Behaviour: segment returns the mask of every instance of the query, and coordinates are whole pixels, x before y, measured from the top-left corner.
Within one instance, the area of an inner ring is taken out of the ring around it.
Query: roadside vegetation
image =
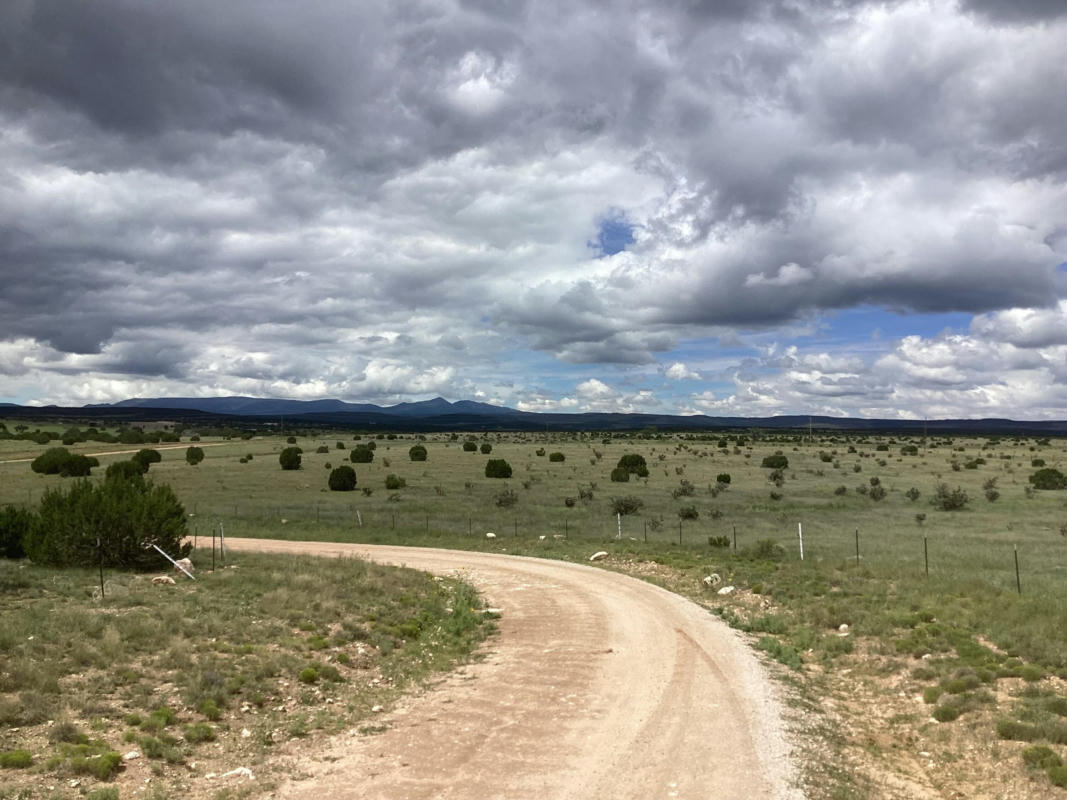
[[[333,432],[257,438],[203,436],[204,460],[194,469],[185,462],[185,442],[150,465],[152,478],[169,484],[188,512],[188,531],[201,545],[223,526],[227,536],[374,542],[474,549],[584,561],[597,549],[610,554],[600,565],[639,576],[691,597],[750,637],[791,687],[797,724],[809,746],[806,776],[810,797],[883,797],[957,792],[967,796],[1049,797],[1062,792],[1067,751],[1067,542],[1067,441],[1029,437],[947,437],[745,432],[718,434],[340,434]],[[0,500],[14,511],[36,507],[44,491],[78,479],[34,472],[27,461],[0,465]],[[37,458],[48,445],[22,439],[0,441],[0,458]],[[331,477],[350,452],[359,479],[350,491],[332,491]],[[300,447],[303,459],[292,469],[279,469],[279,456],[286,447]],[[89,456],[102,449],[86,442],[68,449]],[[97,456],[105,467],[131,455]],[[13,752],[22,745],[11,738],[3,746]],[[341,435],[349,452],[337,452]]]

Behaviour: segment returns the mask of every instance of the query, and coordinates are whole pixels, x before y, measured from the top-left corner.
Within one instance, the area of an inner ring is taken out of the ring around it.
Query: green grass
[[[184,463],[184,448],[163,450],[149,477],[171,485],[186,506],[200,569],[211,566],[211,532],[235,536],[436,546],[584,561],[597,549],[610,551],[609,569],[653,562],[668,570],[654,579],[714,607],[730,623],[751,633],[770,656],[803,672],[810,663],[832,671],[838,662],[848,664],[857,645],[907,666],[932,711],[947,718],[988,710],[988,689],[1002,679],[1021,679],[1039,687],[1047,675],[1067,676],[1067,537],[1060,532],[1067,509],[1067,492],[1026,491],[1034,457],[1060,469],[1067,461],[1067,441],[1022,438],[932,437],[837,435],[753,435],[720,449],[717,436],[641,438],[598,434],[479,434],[515,470],[510,480],[485,478],[485,454],[465,452],[447,433],[426,436],[427,462],[410,462],[407,453],[415,438],[378,439],[373,463],[353,465],[359,478],[356,492],[327,492],[325,462],[340,463],[355,444],[352,435],[299,436],[304,468],[285,472],[277,464],[284,437],[202,441],[206,458],[197,468]],[[262,652],[262,639],[227,636],[226,616],[216,608],[203,610],[204,635],[227,643],[192,659],[172,645],[157,656],[158,665],[184,673],[183,700],[197,707],[209,700],[219,709],[255,698],[274,679],[294,680],[316,660],[347,670],[353,642],[374,643],[387,661],[424,637],[425,619],[398,613],[359,627],[326,616],[287,613],[312,587],[279,587],[255,595],[262,611],[284,623],[261,633],[282,645],[277,653]],[[136,656],[123,655],[128,640],[154,643],[171,624],[182,628],[182,613],[160,620],[142,618],[133,604],[117,645],[105,619],[69,619],[94,634],[64,651],[60,664],[99,672],[132,699],[146,682]],[[52,719],[65,666],[51,666],[14,631],[0,631],[0,648],[15,648],[0,689],[0,720]],[[23,464],[0,464],[0,502],[31,504],[61,477],[35,475]],[[700,578],[711,573],[767,599],[774,611],[750,611],[701,587]],[[998,711],[1005,720],[1052,730],[1055,703],[1038,714],[1022,696]],[[609,476],[622,454],[644,455],[649,477],[614,484]],[[930,503],[941,482],[971,497],[964,511],[940,511]],[[760,463],[779,449],[789,459],[779,488]],[[0,441],[0,457],[36,456],[45,446]],[[220,667],[243,648],[252,668],[241,670],[239,685]],[[0,570],[0,586],[33,593],[25,574]],[[639,511],[615,518],[613,499],[632,496]],[[391,472],[405,477],[405,487],[387,491],[384,480]],[[78,444],[72,453],[138,448]],[[986,501],[983,487],[995,478],[998,501]],[[848,795],[847,770],[841,770],[835,792]],[[797,524],[803,525],[805,559],[799,560]],[[680,521],[678,511],[692,505],[698,518]],[[505,491],[517,498],[513,506],[496,505]],[[552,462],[538,452],[563,452],[564,462]],[[128,455],[101,456],[102,469]],[[1018,552],[1021,594],[1016,590],[1015,547]],[[873,485],[886,489],[884,499],[871,499]],[[293,724],[299,733],[313,724],[310,717]],[[915,444],[918,455],[901,455],[901,448]],[[732,479],[725,489],[716,479],[727,472]],[[344,438],[349,450],[336,450],[336,439]],[[107,576],[121,593],[123,578]],[[147,715],[153,708],[143,703],[133,709]],[[836,633],[840,624],[849,624],[849,636]]]
[[[48,749],[45,771],[106,781],[119,768],[112,743],[135,744],[164,771],[156,785],[181,778],[180,767],[213,741],[231,748],[242,725],[231,724],[242,706],[256,709],[256,724],[268,733],[276,727],[300,737],[318,731],[332,732],[371,716],[372,706],[388,704],[409,687],[465,658],[492,627],[480,610],[482,603],[470,587],[452,579],[436,580],[413,570],[384,567],[357,560],[242,555],[236,564],[168,587],[153,586],[148,575],[108,574],[104,601],[90,591],[98,577],[93,571],[58,571],[0,560],[0,579],[8,588],[0,594],[0,615],[5,621],[0,646],[0,719],[19,730],[10,740],[34,741]],[[304,668],[316,671],[317,685],[329,688],[332,705],[315,693],[299,695],[300,719],[296,725],[275,709],[293,690],[286,688]],[[63,714],[91,719],[92,739]],[[6,766],[20,766],[18,750],[1,758]],[[278,739],[262,734],[256,741],[267,748]]]

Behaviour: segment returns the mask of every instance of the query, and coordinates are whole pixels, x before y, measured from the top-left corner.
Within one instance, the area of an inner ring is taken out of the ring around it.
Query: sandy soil
[[[431,691],[408,699],[376,720],[387,728],[378,735],[342,735],[312,757],[295,758],[287,780],[273,795],[286,800],[364,798],[718,798],[800,798],[783,729],[781,706],[760,662],[731,629],[692,602],[638,579],[582,565],[501,555],[417,548],[236,539],[226,540],[230,549],[361,557],[464,578],[482,590],[490,606],[501,609],[500,634],[489,643],[484,659],[456,672]]]

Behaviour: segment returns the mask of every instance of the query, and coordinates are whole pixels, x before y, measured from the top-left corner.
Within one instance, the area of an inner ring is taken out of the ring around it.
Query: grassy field
[[[175,585],[153,585],[151,576],[107,572],[101,599],[96,571],[59,571],[0,560],[0,798],[92,797],[145,796],[159,799],[191,796],[194,785],[200,792],[208,776],[244,766],[256,776],[255,791],[269,789],[278,769],[270,757],[279,744],[352,728],[366,734],[376,733],[375,712],[424,679],[465,659],[490,629],[470,586],[405,569],[387,568],[352,559],[344,560],[242,555],[237,564],[198,574],[196,583],[182,577]],[[239,786],[220,790],[219,798],[242,796]],[[206,567],[202,551],[193,558]]]
[[[1061,711],[1067,689],[1067,491],[1031,491],[1028,477],[1042,465],[1067,469],[1067,444],[1062,440],[751,434],[725,437],[492,434],[474,439],[493,448],[490,454],[463,451],[464,435],[427,435],[425,463],[408,459],[415,437],[378,438],[372,464],[354,464],[359,482],[355,492],[328,492],[326,465],[347,464],[351,447],[370,440],[345,434],[299,438],[303,469],[283,472],[277,462],[284,438],[200,442],[207,458],[195,468],[184,462],[184,447],[164,451],[148,477],[171,484],[183,501],[201,550],[213,531],[239,536],[399,543],[480,549],[583,560],[596,548],[611,552],[607,566],[643,576],[695,598],[753,636],[753,642],[787,667],[797,688],[797,702],[825,752],[808,766],[815,797],[895,796],[878,777],[910,770],[945,789],[978,781],[985,792],[1038,797],[1060,779],[1053,758],[1042,761],[1027,748],[1048,747],[1056,759],[1067,755],[1067,724]],[[34,504],[45,489],[65,480],[32,474],[26,462],[0,464],[0,503]],[[646,458],[649,476],[618,484],[609,478],[621,455],[634,453]],[[945,511],[932,504],[939,483],[970,498],[961,510]],[[32,458],[45,448],[24,442],[1,441],[0,460]],[[871,727],[893,732],[893,740],[923,742],[926,762],[875,736]],[[489,458],[505,458],[514,470],[510,480],[485,478]],[[700,582],[713,572],[738,590],[725,597]],[[641,506],[636,513],[616,517],[612,505],[623,497]],[[789,461],[777,476],[761,463],[777,453]],[[90,453],[124,448],[80,445],[70,449]],[[404,479],[404,488],[386,489],[389,474]],[[804,561],[799,558],[798,524],[803,526]],[[986,775],[989,760],[1009,764]],[[101,456],[102,468],[125,455]]]

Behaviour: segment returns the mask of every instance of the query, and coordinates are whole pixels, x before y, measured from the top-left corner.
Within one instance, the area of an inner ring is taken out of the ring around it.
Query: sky
[[[275,1],[5,0],[0,6],[0,403],[80,405],[138,397],[239,395],[391,404],[440,396],[494,403],[529,411],[611,411],[725,415],[821,414],[889,418],[1067,419],[1067,8],[1063,0],[629,0]]]

